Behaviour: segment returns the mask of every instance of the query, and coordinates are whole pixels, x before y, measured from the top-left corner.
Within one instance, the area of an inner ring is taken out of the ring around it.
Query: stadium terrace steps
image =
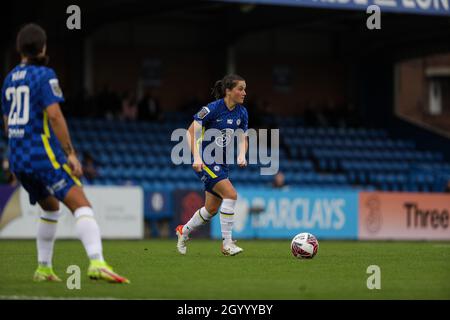
[[[284,143],[284,147],[280,151],[280,169],[284,174],[287,185],[311,188],[357,188],[370,190],[413,191],[442,191],[441,174],[450,174],[450,163],[445,162],[442,153],[431,150],[418,150],[415,141],[411,139],[404,140],[391,138],[386,129],[315,127],[304,127],[301,118],[288,119],[281,117],[275,117],[275,122],[280,129],[280,138]],[[190,118],[183,114],[171,114],[166,116],[166,122],[124,122],[117,120],[93,119],[69,119],[75,147],[81,152],[90,152],[99,164],[99,177],[91,182],[100,185],[115,184],[138,184],[145,187],[174,188],[200,188],[201,186],[189,165],[175,166],[170,162],[171,150],[175,143],[170,141],[171,134],[174,129],[187,127]],[[230,177],[236,185],[259,187],[270,186],[273,176],[260,176],[258,165],[251,165],[244,170],[236,169],[230,171]]]

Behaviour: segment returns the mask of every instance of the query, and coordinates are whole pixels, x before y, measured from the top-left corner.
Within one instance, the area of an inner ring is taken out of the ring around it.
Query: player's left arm
[[[67,158],[67,162],[72,171],[75,176],[79,177],[83,174],[81,165],[78,159],[71,140],[67,124],[64,116],[61,110],[60,103],[64,101],[63,93],[59,85],[58,79],[55,73],[52,69],[47,69],[45,76],[42,79],[41,87],[43,111],[47,113],[48,119],[51,126],[56,137],[60,143]]]
[[[239,148],[238,161],[238,165],[241,167],[245,167],[247,164],[246,158],[246,154],[248,149],[248,139],[247,135],[241,132],[240,134],[239,132]]]
[[[50,123],[54,133],[61,145],[65,154],[66,154],[68,163],[74,175],[81,178],[82,172],[82,167],[76,155],[75,149],[73,147],[70,136],[67,124],[64,116],[58,103],[54,103],[47,107],[46,110],[48,117]]]
[[[248,128],[248,115],[246,110],[244,108],[244,116],[241,123],[240,129],[243,129],[239,132],[238,136],[239,144],[238,158],[237,162],[240,167],[244,167],[247,165],[246,156],[248,149],[248,138],[247,134]]]

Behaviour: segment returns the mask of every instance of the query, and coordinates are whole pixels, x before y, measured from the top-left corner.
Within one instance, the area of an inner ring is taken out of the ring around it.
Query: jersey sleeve
[[[214,104],[208,104],[207,106],[203,106],[194,116],[194,120],[202,124],[202,126],[206,125],[208,123],[214,118],[214,114],[215,108],[216,108]]]
[[[62,91],[59,85],[58,79],[55,73],[52,69],[48,69],[48,70],[44,75],[42,79],[41,86],[42,101],[44,109],[53,104],[56,103],[64,102],[64,99]]]
[[[240,130],[241,128],[247,135],[248,127],[248,113],[246,108],[244,106],[243,109],[243,117],[241,122],[239,126]]]

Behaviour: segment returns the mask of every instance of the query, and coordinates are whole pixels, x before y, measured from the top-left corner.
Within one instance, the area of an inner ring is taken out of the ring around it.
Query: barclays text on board
[[[292,191],[288,193],[280,191],[262,191],[242,190],[239,194],[237,209],[233,234],[238,238],[286,238],[294,235],[301,231],[310,232],[322,238],[341,238],[356,239],[358,223],[357,217],[358,213],[357,201],[358,192],[339,192],[333,193],[316,191],[312,192],[300,191]],[[220,224],[219,219],[212,219],[211,234],[213,238],[220,238]]]

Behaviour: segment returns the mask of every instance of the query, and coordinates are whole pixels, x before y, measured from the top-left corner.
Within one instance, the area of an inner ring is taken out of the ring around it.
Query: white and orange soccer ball
[[[292,240],[291,245],[291,249],[292,253],[296,258],[303,259],[311,259],[317,254],[319,245],[318,241],[316,237],[310,233],[298,233]]]

